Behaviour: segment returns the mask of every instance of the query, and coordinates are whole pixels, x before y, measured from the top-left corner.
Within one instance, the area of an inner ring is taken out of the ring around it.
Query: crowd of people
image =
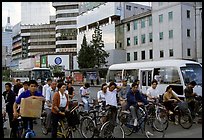
[[[90,83],[85,83],[79,90],[79,92],[75,91],[75,90],[70,81],[65,82],[61,81],[56,81],[51,79],[47,79],[46,84],[42,86],[40,91],[39,86],[35,80],[26,81],[21,84],[21,82],[18,78],[14,86],[10,83],[5,83],[5,92],[4,90],[3,95],[6,105],[6,111],[8,115],[12,136],[12,137],[16,138],[16,134],[18,123],[16,119],[19,115],[19,107],[22,98],[29,98],[41,100],[43,103],[42,110],[45,110],[47,114],[46,125],[46,130],[51,133],[52,138],[57,138],[57,131],[58,121],[64,117],[69,110],[73,105],[71,101],[78,92],[84,105],[84,111],[88,113],[90,109],[89,103],[90,95]],[[139,86],[139,80],[133,82],[131,86],[127,84],[127,79],[122,79],[122,86],[118,86],[113,81],[108,84],[105,83],[101,85],[101,89],[98,91],[96,96],[99,103],[102,107],[109,106],[111,111],[111,116],[110,121],[114,124],[116,123],[117,109],[118,104],[120,104],[123,110],[130,110],[132,117],[132,125],[137,125],[137,119],[136,115],[137,107],[141,105],[146,105],[152,100],[159,97],[160,93],[157,89],[158,82],[154,79],[151,83],[151,86],[146,93],[142,93]],[[162,99],[166,108],[170,114],[174,114],[174,110],[175,104],[183,101],[175,95],[173,91],[171,85],[166,87],[166,90],[163,94]],[[195,87],[196,83],[195,81],[191,81],[187,86],[184,91],[185,95],[185,100],[188,104],[192,114],[192,117],[195,118],[195,103],[194,98],[197,94],[193,92],[193,88]],[[22,117],[23,122],[24,132],[27,128],[29,122],[31,130],[33,127],[34,118]],[[22,134],[25,135],[25,133]]]

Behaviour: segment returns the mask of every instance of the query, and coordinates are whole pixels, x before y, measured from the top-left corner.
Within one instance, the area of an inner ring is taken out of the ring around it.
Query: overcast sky
[[[10,16],[10,22],[12,26],[18,23],[19,21],[20,23],[21,17],[21,2],[2,2],[2,26],[5,26],[7,22],[7,17]],[[50,3],[50,11],[51,15],[55,15],[55,8],[53,8],[51,2]],[[150,2],[133,2],[136,3],[144,5],[150,6]]]

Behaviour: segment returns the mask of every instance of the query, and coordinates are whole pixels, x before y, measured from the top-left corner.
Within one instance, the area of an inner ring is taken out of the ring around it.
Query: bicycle
[[[59,120],[58,122],[57,137],[60,138],[81,138],[81,135],[79,129],[75,126],[70,126],[68,123],[66,118]],[[73,107],[69,113],[72,113],[73,111],[77,111],[76,110],[79,106],[80,105],[75,105],[77,106]]]
[[[95,108],[90,110],[89,113],[90,115],[88,116],[84,116],[81,120],[80,127],[81,133],[84,138],[93,138],[95,135],[95,137],[104,138],[117,138],[115,137],[123,138],[125,137],[124,132],[121,126],[116,123],[116,125],[115,125],[109,121],[108,120],[108,116],[110,112],[109,108],[107,106],[106,110],[104,107],[102,110],[101,105],[96,105]],[[121,136],[118,135],[121,134]],[[117,135],[116,133],[117,131]]]
[[[154,130],[152,125],[152,121],[148,116],[146,108],[149,105],[141,105],[143,106],[138,106],[137,109],[136,113],[137,119],[137,125],[131,124],[132,116],[130,111],[123,111],[121,112],[120,121],[119,119],[120,123],[124,131],[126,136],[130,136],[133,133],[137,133],[141,130],[142,133],[146,135],[144,136],[148,138],[153,137],[158,137],[158,134],[160,137],[161,133],[160,135],[161,132],[155,131]],[[162,131],[162,138],[164,135],[164,133]]]
[[[47,114],[45,110],[43,110],[43,111],[40,118],[41,122],[41,129],[43,134],[46,135],[48,134],[48,131],[46,127]]]
[[[193,119],[192,118],[190,108],[189,110],[187,102],[181,101],[183,102],[179,102],[174,108],[174,114],[173,114],[175,118],[175,121],[179,121],[177,122],[183,127],[181,128],[188,129],[192,126],[193,122]],[[172,121],[171,116],[168,112],[168,118],[171,122]]]
[[[148,118],[151,120],[150,122],[153,128],[154,129],[159,132],[163,132],[163,131],[167,130],[169,124],[167,111],[165,107],[166,106],[163,106],[160,102],[159,104],[159,99],[155,98],[155,99],[149,101],[149,105],[147,107]]]

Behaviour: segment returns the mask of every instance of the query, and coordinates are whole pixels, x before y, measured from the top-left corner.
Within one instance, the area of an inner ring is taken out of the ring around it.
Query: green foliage
[[[99,68],[107,63],[106,58],[110,55],[104,49],[103,51],[104,46],[104,42],[102,40],[102,33],[100,28],[99,30],[99,26],[98,24],[95,30],[93,35],[92,36],[92,41],[90,41],[90,45],[87,44],[86,38],[85,34],[81,45],[81,48],[79,52],[78,59],[79,68],[95,68],[93,67]]]

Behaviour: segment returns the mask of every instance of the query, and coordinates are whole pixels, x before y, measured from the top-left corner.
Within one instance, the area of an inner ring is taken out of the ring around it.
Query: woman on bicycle
[[[181,101],[177,96],[178,95],[174,94],[172,88],[170,84],[168,87],[167,85],[166,91],[163,96],[163,98],[164,106],[165,106],[168,111],[169,109],[169,114],[171,114],[169,115],[174,114],[174,108],[175,108],[178,102],[182,102]],[[172,117],[172,121],[175,122],[175,118],[174,115]]]
[[[52,114],[52,138],[57,138],[57,134],[58,122],[59,120],[64,118],[65,114],[65,111],[68,111],[69,99],[68,93],[67,95],[65,92],[66,88],[66,84],[62,82],[60,82],[59,84],[58,82],[57,89],[58,87],[58,92],[55,93],[53,97],[52,112],[51,110]]]

